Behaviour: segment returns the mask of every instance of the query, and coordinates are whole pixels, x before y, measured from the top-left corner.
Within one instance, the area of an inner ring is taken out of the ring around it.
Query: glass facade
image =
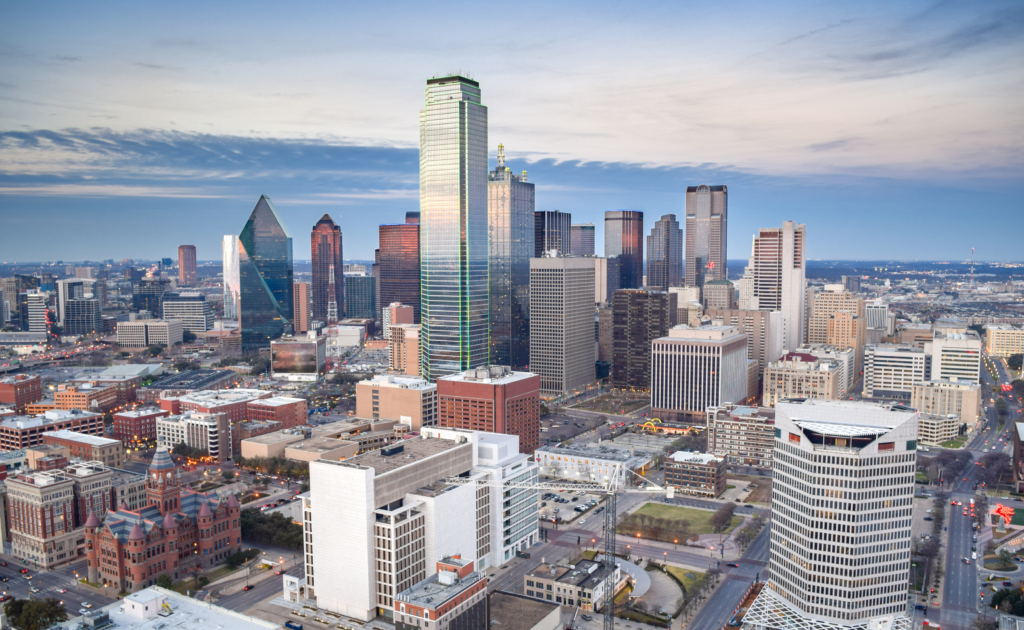
[[[429,380],[488,364],[488,321],[487,108],[481,104],[479,83],[463,77],[454,76],[427,80],[424,110],[420,112],[420,179],[421,375]]]
[[[529,307],[530,259],[534,251],[535,225],[534,221],[535,195],[534,185],[513,174],[504,164],[504,148],[499,144],[498,163],[496,169],[490,173],[488,182],[490,275],[490,364],[511,366],[515,370],[526,369],[529,363],[530,324]]]
[[[347,316],[351,318],[360,318],[371,319],[375,318],[376,300],[376,279],[372,276],[348,276],[346,280],[347,298]]]
[[[605,211],[605,250],[604,255],[609,258],[618,256],[620,265],[620,277],[619,288],[641,288],[643,284],[643,212],[637,211]]]
[[[646,286],[650,288],[656,288],[667,291],[669,287],[677,287],[682,286],[683,276],[683,233],[674,214],[663,215],[655,224],[647,241],[647,279]]]
[[[595,256],[595,226],[591,223],[586,224],[572,224],[571,229],[571,256]]]
[[[269,197],[263,195],[257,203],[239,237],[239,324],[242,334],[243,352],[252,351],[268,346],[271,340],[280,337],[291,324],[293,316],[293,268],[292,241]]]
[[[723,186],[713,186],[702,185],[688,187],[686,193],[686,241],[685,286],[703,286],[706,281],[727,279],[726,261],[727,257],[726,237],[727,233],[727,188]]]
[[[224,235],[223,243],[223,319],[238,319],[238,304],[240,293],[239,266],[239,245],[238,236],[232,235]]]
[[[345,282],[343,272],[343,243],[342,234],[339,227],[326,213],[311,230],[312,287],[313,319],[321,321],[328,325],[341,321],[345,314]]]
[[[556,211],[541,211],[535,213],[534,257],[538,258],[543,257],[544,251],[557,250],[559,256],[569,256],[571,248],[571,214],[554,210]]]
[[[384,308],[393,303],[397,302],[413,307],[414,323],[420,323],[420,227],[418,223],[410,223],[407,218],[407,223],[390,225],[380,225],[379,230],[379,240],[380,246],[377,261],[379,272],[379,302]]]

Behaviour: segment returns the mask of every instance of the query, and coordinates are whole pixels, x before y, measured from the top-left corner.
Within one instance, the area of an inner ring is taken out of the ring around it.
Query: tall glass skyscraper
[[[229,319],[234,320],[238,318],[238,305],[240,294],[239,263],[239,238],[235,235],[224,235],[223,240],[223,271],[222,275],[223,287],[223,319]]]
[[[593,223],[588,223],[584,224],[571,224],[571,246],[570,248],[572,256],[595,256],[595,227]]]
[[[313,318],[323,322],[327,325],[334,324],[345,317],[345,282],[343,272],[343,240],[340,228],[326,213],[312,229],[311,236],[312,286]]]
[[[688,187],[686,193],[686,247],[685,286],[702,286],[706,281],[727,279],[727,187],[723,185],[717,186],[700,185]]]
[[[239,277],[240,290],[239,303],[239,324],[242,334],[243,352],[269,346],[269,341],[280,336],[291,323],[293,316],[293,266],[292,241],[269,197],[263,195],[256,205],[238,239]]]
[[[635,288],[642,288],[643,282],[643,211],[605,211],[605,257],[619,256],[620,266],[620,288],[624,289]]]
[[[647,278],[646,287],[651,288],[657,288],[667,292],[669,287],[675,287],[682,286],[683,274],[683,233],[674,214],[662,215],[660,220],[656,221],[650,235],[647,239]]]
[[[379,301],[382,309],[386,309],[392,303],[398,302],[413,307],[414,323],[420,323],[420,246],[419,241],[420,229],[418,212],[408,212],[404,223],[399,224],[383,225],[379,226],[379,253],[376,258],[379,275]]]
[[[545,251],[557,250],[559,256],[568,256],[571,252],[571,214],[555,210],[553,211],[543,211],[535,212],[535,239],[534,257],[538,258],[543,257]]]
[[[516,371],[527,367],[530,361],[529,308],[530,259],[534,252],[534,219],[535,197],[534,184],[525,181],[525,170],[522,177],[514,175],[505,165],[503,145],[499,145],[497,167],[488,177],[490,277],[490,364],[511,366]]]
[[[487,108],[481,104],[479,83],[458,75],[427,80],[424,110],[420,112],[420,169],[421,219],[420,230],[421,262],[421,374],[428,380],[487,364],[488,358],[488,317]]]

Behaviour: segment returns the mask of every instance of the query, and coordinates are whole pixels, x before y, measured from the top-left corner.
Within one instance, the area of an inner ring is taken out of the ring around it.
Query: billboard
[[[323,371],[322,357],[318,356],[319,346],[316,342],[302,343],[272,343],[271,347],[272,353],[272,372],[276,375],[305,374],[314,376]]]

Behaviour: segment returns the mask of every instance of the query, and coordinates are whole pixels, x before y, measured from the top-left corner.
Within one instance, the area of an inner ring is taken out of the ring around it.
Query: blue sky
[[[218,259],[221,235],[238,232],[261,193],[270,194],[295,240],[295,258],[309,257],[308,229],[327,211],[342,225],[347,258],[371,258],[380,223],[401,221],[405,211],[418,209],[417,123],[427,77],[462,71],[480,81],[489,114],[489,146],[504,144],[513,170],[527,169],[537,188],[537,208],[570,211],[575,222],[600,223],[604,209],[643,209],[648,228],[664,213],[682,214],[686,185],[727,184],[730,190],[729,258],[746,258],[754,230],[789,220],[807,223],[811,258],[964,259],[975,246],[980,259],[1022,259],[1019,233],[1024,222],[1024,5],[1014,2],[725,3],[520,3],[500,7],[475,3],[356,4],[336,3],[5,3],[0,10],[0,261],[173,256],[179,243],[194,243],[200,259]]]

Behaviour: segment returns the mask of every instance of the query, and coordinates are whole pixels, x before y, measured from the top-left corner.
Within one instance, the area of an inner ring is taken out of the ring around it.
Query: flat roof
[[[229,390],[207,390],[194,392],[181,396],[171,398],[183,402],[202,405],[208,407],[232,404],[259,399],[268,393],[262,390],[246,389],[231,389]]]
[[[70,430],[63,429],[54,431],[46,432],[42,435],[63,439],[70,440],[95,446],[108,446],[121,443],[117,440],[98,436],[94,436]]]
[[[722,461],[723,459],[712,454],[682,451],[677,451],[671,455],[671,459],[677,463],[688,463],[706,465],[712,462]]]
[[[436,384],[414,376],[403,376],[395,375],[379,374],[369,380],[365,380],[357,382],[357,387],[378,387],[423,390],[432,389],[436,389]]]
[[[639,458],[649,458],[652,453],[642,450],[633,452],[628,448],[604,445],[578,444],[556,446],[552,445],[541,446],[536,450],[555,455],[563,455],[619,462],[627,462]]]
[[[462,578],[455,577],[449,585],[441,582],[441,574],[435,573],[395,596],[396,601],[402,601],[418,605],[428,609],[434,610],[483,580],[484,576],[481,572],[473,572]]]
[[[442,377],[437,380],[455,382],[460,382],[494,384],[506,384],[524,380],[538,376],[530,372],[505,371],[505,370],[493,369],[499,366],[489,366],[468,370],[460,373]]]
[[[189,388],[200,389],[224,379],[237,377],[237,373],[230,370],[197,369],[195,370],[188,370],[162,378],[143,389],[185,389]]]
[[[817,399],[789,400],[777,402],[775,408],[800,427],[831,434],[845,434],[852,430],[869,433],[884,429],[883,433],[895,428],[917,415],[917,410],[898,403],[878,403],[863,401],[830,401]]]
[[[312,453],[321,453],[335,450],[354,443],[350,441],[328,438],[313,438],[304,441],[287,445],[286,450],[295,450]]]
[[[471,442],[460,442],[438,438],[426,439],[421,437],[403,441],[394,446],[402,446],[403,450],[395,455],[385,456],[382,450],[370,451],[345,460],[345,464],[365,467],[373,469],[378,476],[442,453],[461,447],[471,448]]]
[[[50,410],[41,415],[33,416],[11,416],[5,417],[0,422],[0,426],[12,429],[27,429],[34,428],[66,421],[73,418],[85,418],[100,417],[100,414],[78,410]]]
[[[277,444],[283,442],[288,442],[301,441],[306,439],[305,435],[301,432],[290,429],[281,430],[269,433],[244,439],[242,441],[247,443],[268,445],[273,444]]]
[[[165,411],[158,407],[154,407],[148,407],[132,410],[128,410],[115,413],[113,416],[118,417],[134,418],[156,414],[164,412]]]
[[[259,405],[272,406],[283,406],[305,401],[305,399],[285,396],[277,396],[256,401]]]
[[[496,627],[502,630],[531,630],[542,620],[560,607],[558,604],[503,591],[494,591],[489,594],[489,611],[492,619],[497,621]]]
[[[189,598],[171,591],[153,586],[126,596],[122,599],[102,608],[92,610],[88,614],[94,618],[103,614],[108,615],[115,628],[138,630],[152,630],[165,627],[177,630],[209,630],[214,627],[220,630],[250,630],[254,628],[273,630],[281,628],[279,624],[253,617],[205,602]],[[66,630],[78,630],[83,618],[74,618],[59,625]],[[167,602],[170,613],[161,607]],[[140,612],[131,612],[133,608],[143,608]]]

